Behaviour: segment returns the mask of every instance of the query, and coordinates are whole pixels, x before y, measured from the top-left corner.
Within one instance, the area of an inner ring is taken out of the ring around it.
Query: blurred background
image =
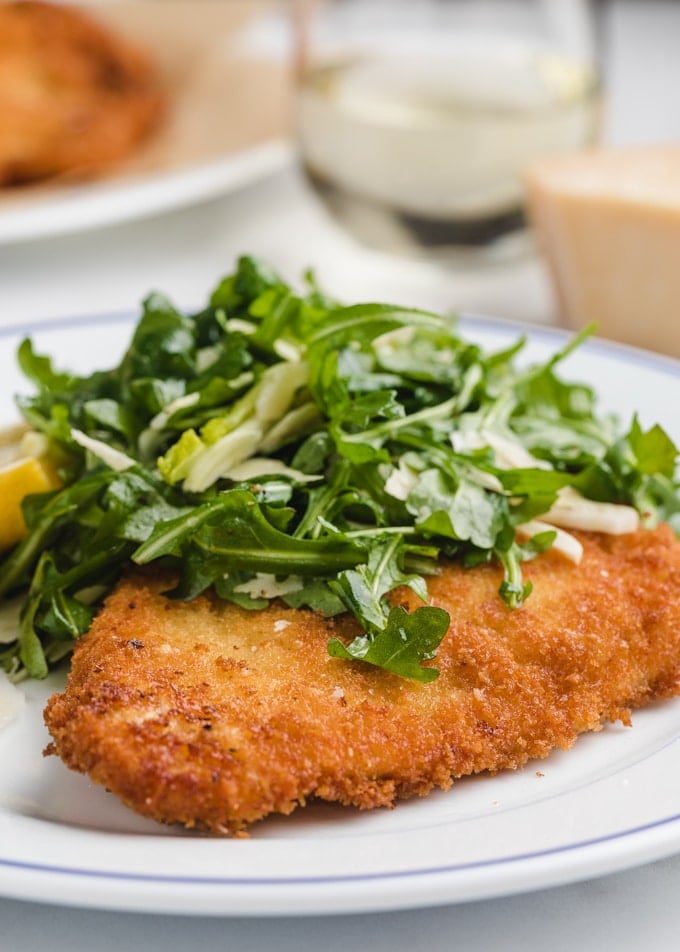
[[[347,298],[382,297],[449,311],[484,313],[528,322],[563,323],[568,319],[555,263],[582,234],[536,235],[536,215],[527,222],[526,173],[536,158],[594,148],[671,145],[662,171],[636,166],[622,177],[665,184],[652,201],[677,211],[677,154],[672,145],[680,142],[680,4],[673,0],[334,0],[127,0],[117,3],[98,0],[80,9],[140,48],[153,64],[164,102],[162,117],[123,157],[87,177],[64,173],[0,188],[0,295],[3,309],[17,321],[59,314],[82,314],[91,309],[94,289],[101,310],[129,309],[151,286],[160,287],[192,306],[237,254],[247,251],[265,256],[290,278],[312,265],[329,291]],[[0,141],[9,139],[3,111],[17,83],[10,75],[0,96]],[[615,201],[596,183],[587,198],[592,210]],[[25,293],[37,273],[50,298]],[[630,271],[602,257],[597,273]],[[577,262],[566,280],[578,283],[582,262]],[[616,177],[607,169],[596,174],[607,183]],[[654,348],[655,336],[633,341]],[[111,268],[125,280],[110,282]]]

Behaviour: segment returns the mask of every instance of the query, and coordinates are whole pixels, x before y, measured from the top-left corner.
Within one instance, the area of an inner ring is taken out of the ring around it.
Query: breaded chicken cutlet
[[[680,544],[667,527],[623,536],[577,534],[585,548],[579,567],[550,551],[524,567],[535,588],[521,609],[509,609],[497,594],[501,571],[490,565],[467,570],[448,563],[428,584],[431,601],[449,611],[452,622],[435,660],[441,676],[430,684],[415,683],[362,663],[333,660],[325,650],[329,636],[351,637],[357,632],[347,617],[330,619],[275,603],[256,613],[205,596],[186,604],[163,596],[171,580],[148,575],[131,576],[120,583],[86,635],[78,641],[66,690],[50,699],[44,716],[53,740],[48,750],[149,818],[234,835],[271,813],[288,814],[311,797],[366,808],[392,806],[397,799],[448,787],[461,776],[518,767],[557,748],[569,748],[581,732],[600,729],[608,720],[629,723],[631,708],[680,693]],[[410,592],[399,591],[398,598],[413,609],[420,603]]]
[[[163,112],[163,97],[154,68],[147,55],[77,8],[34,0],[17,0],[0,3],[0,185],[22,184],[59,175],[84,176],[98,172],[123,159],[157,124]]]

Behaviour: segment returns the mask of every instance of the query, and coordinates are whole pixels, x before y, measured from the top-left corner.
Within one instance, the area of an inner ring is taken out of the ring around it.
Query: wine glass
[[[535,158],[588,146],[597,140],[600,124],[600,81],[597,67],[595,17],[586,0],[299,0],[296,10],[297,62],[296,126],[301,161],[309,181],[334,215],[361,241],[386,251],[479,260],[504,259],[526,246],[523,170]]]

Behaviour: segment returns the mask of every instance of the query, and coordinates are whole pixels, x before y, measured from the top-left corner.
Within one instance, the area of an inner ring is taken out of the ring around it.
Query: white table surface
[[[198,305],[219,276],[230,270],[237,255],[246,251],[266,258],[287,277],[295,278],[311,263],[326,289],[352,299],[379,297],[445,310],[468,310],[541,323],[554,321],[553,297],[541,263],[536,258],[486,271],[464,271],[423,264],[403,264],[358,247],[334,224],[312,196],[292,163],[257,184],[186,210],[56,240],[35,241],[0,248],[0,325],[135,308],[152,287],[165,291],[181,305]],[[79,910],[0,899],[0,951],[7,952],[143,949],[148,952],[188,949],[291,950],[324,948],[325,952],[370,948],[375,951],[411,949],[520,950],[544,946],[553,952],[652,949],[663,952],[680,949],[680,855],[644,867],[582,883],[519,896],[434,909],[342,917],[253,919],[192,918]],[[607,16],[607,72],[611,96],[606,135],[611,142],[680,140],[680,5],[669,2],[621,0]]]

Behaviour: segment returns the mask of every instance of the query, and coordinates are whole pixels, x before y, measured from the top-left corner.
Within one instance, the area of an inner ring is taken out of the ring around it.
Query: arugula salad
[[[206,590],[247,609],[259,610],[275,598],[331,616],[350,611],[363,632],[348,645],[334,639],[320,649],[339,659],[356,659],[426,683],[438,675],[431,662],[450,622],[446,612],[427,603],[426,580],[446,558],[470,568],[493,560],[503,568],[498,598],[517,609],[530,594],[522,563],[553,546],[577,563],[581,549],[570,528],[622,533],[665,520],[680,530],[680,501],[676,446],[658,425],[644,431],[636,418],[624,429],[612,416],[598,416],[592,389],[560,379],[558,366],[586,335],[577,336],[541,366],[520,366],[525,339],[493,354],[460,337],[453,319],[424,311],[375,303],[346,306],[325,296],[308,274],[303,292],[297,293],[263,263],[244,256],[197,313],[183,313],[161,294],[149,295],[120,365],[82,377],[57,369],[25,339],[18,350],[18,364],[37,392],[16,399],[20,411],[58,470],[62,488],[26,497],[22,505],[28,533],[0,562],[0,600],[17,599],[21,606],[18,639],[0,646],[0,664],[12,679],[45,677],[89,627],[101,600],[125,570],[156,563],[175,578],[169,597],[190,600]],[[405,584],[422,598],[423,605],[410,613],[389,600],[389,593]]]

